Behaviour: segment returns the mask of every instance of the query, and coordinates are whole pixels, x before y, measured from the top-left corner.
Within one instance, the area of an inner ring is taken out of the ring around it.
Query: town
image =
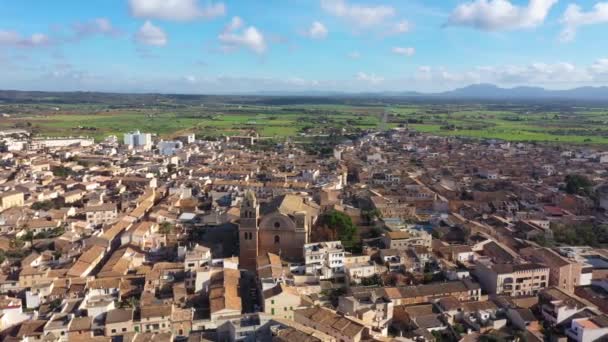
[[[189,133],[167,142],[152,134],[137,131],[96,142],[87,138],[34,138],[25,130],[1,131],[0,174],[0,339],[4,341],[478,341],[594,341],[608,333],[608,237],[608,152],[593,147],[467,139],[418,133],[403,127],[381,131],[369,130],[352,139],[344,139],[328,154],[313,154],[294,143],[262,144],[263,138],[251,133],[207,142]]]

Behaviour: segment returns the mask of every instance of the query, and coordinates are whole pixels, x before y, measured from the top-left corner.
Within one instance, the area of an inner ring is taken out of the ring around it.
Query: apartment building
[[[340,241],[331,241],[327,242],[304,244],[304,254],[306,274],[318,276],[322,280],[331,279],[344,274],[344,266],[345,250]]]
[[[570,260],[560,255],[556,252],[548,248],[527,248],[520,251],[522,256],[532,262],[541,263],[550,268],[549,279],[549,286],[554,286],[572,294],[577,286],[591,285],[591,268],[586,266],[582,263],[574,260]]]
[[[484,291],[490,294],[498,294],[512,296],[534,295],[548,286],[550,269],[546,266],[534,263],[514,264],[499,264],[487,263],[483,261],[476,263],[476,267],[474,273],[477,277]]]
[[[89,226],[97,226],[113,222],[117,218],[118,214],[116,205],[112,203],[106,203],[104,204],[88,206],[84,209],[86,216],[86,221]]]
[[[0,211],[15,207],[20,207],[24,205],[24,193],[17,191],[8,191],[0,194]]]

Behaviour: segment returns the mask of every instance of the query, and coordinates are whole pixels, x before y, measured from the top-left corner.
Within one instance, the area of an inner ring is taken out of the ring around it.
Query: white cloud
[[[361,55],[358,51],[353,51],[348,54],[348,57],[351,59],[358,59],[362,56]]]
[[[261,54],[265,52],[267,48],[266,37],[256,27],[252,26],[243,29],[240,33],[238,31],[246,25],[240,18],[236,17],[232,19],[232,20],[218,37],[222,45],[222,49],[225,51],[231,51],[243,47],[247,48],[256,53]]]
[[[480,66],[461,71],[453,71],[443,67],[420,66],[414,76],[415,80],[424,81],[435,86],[451,87],[467,85],[477,83],[489,83],[507,86],[529,85],[567,88],[602,82],[602,77],[608,76],[608,59],[601,59],[589,66],[580,66],[567,62],[545,63],[533,63],[525,65]]]
[[[144,45],[159,46],[165,46],[168,41],[167,35],[160,27],[156,26],[150,21],[146,21],[137,33],[135,38],[137,42]]]
[[[100,34],[101,35],[111,36],[115,36],[120,35],[121,31],[114,27],[109,19],[105,18],[97,18],[90,21],[84,23],[80,22],[74,24],[73,28],[77,38],[82,38],[88,36]]]
[[[20,33],[14,31],[0,30],[0,46],[4,45],[8,46],[23,47],[35,47],[44,46],[50,44],[50,40],[48,36],[44,34],[38,33],[32,34],[31,36],[27,37],[22,36]]]
[[[396,54],[404,56],[412,56],[414,55],[416,51],[415,48],[411,47],[393,47],[392,50],[393,53]]]
[[[309,38],[314,39],[324,39],[327,37],[328,33],[328,29],[321,22],[315,21],[308,30],[306,34]]]
[[[489,31],[510,30],[532,28],[539,26],[543,23],[552,7],[556,4],[558,0],[530,0],[526,7],[513,5],[510,0],[474,0],[469,2],[459,5],[451,14],[446,25],[459,26],[469,26],[477,29]]]
[[[223,16],[226,12],[226,7],[223,2],[214,3],[210,3],[206,6],[200,6],[197,0],[129,0],[129,4],[132,15],[136,17],[145,18],[166,20],[185,21],[192,21],[190,20],[213,18]]]
[[[235,31],[243,27],[244,26],[244,22],[241,17],[235,16],[231,19],[231,22],[224,28],[224,32],[230,32]]]
[[[373,6],[356,4],[351,4],[346,0],[321,0],[321,8],[328,13],[332,15],[346,19],[358,27],[365,28],[371,27],[379,24],[383,24],[386,20],[394,16],[396,12],[394,8],[390,6],[382,5]]]
[[[560,40],[566,42],[571,41],[575,38],[577,30],[580,26],[593,25],[603,23],[608,23],[608,2],[597,2],[589,12],[583,12],[580,6],[576,4],[570,4],[567,8],[562,17],[561,22],[564,26],[564,27],[560,35]]]
[[[410,32],[412,28],[412,24],[408,21],[407,20],[403,20],[393,25],[393,27],[390,33],[395,34],[402,34]]]
[[[197,80],[196,76],[190,75],[188,75],[184,77],[184,80],[189,83],[196,83],[197,81]]]
[[[608,74],[608,58],[601,58],[603,59],[598,59],[595,63],[591,65],[590,69],[591,69],[593,73],[598,74]]]
[[[381,83],[385,79],[382,77],[372,73],[370,74],[362,72],[358,72],[355,78],[359,81],[368,82],[366,83],[376,84]]]

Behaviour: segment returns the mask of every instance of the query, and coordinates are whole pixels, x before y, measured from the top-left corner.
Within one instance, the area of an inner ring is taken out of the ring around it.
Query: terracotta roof
[[[364,330],[364,326],[339,315],[328,309],[320,307],[315,307],[311,308],[308,308],[295,311],[296,315],[300,315],[305,317],[319,325],[323,325],[326,329],[334,331],[345,336],[352,337],[356,336]]]
[[[105,323],[108,324],[127,322],[132,320],[133,318],[133,309],[113,309],[115,310],[110,310],[107,314]]]
[[[152,306],[142,306],[141,309],[141,318],[164,317],[166,317],[168,320],[171,315],[171,311],[172,309],[171,305],[156,305]]]

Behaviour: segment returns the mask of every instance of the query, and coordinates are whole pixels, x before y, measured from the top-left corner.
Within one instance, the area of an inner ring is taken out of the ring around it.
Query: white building
[[[344,270],[344,264],[345,250],[340,241],[332,241],[326,242],[305,244],[304,249],[305,269],[307,275],[312,275],[317,276],[322,280],[335,278],[337,276],[343,276]]]
[[[159,150],[159,154],[163,155],[164,156],[170,156],[174,155],[180,151],[183,147],[183,143],[180,141],[160,141],[157,146]]]
[[[570,328],[566,330],[566,335],[577,342],[590,342],[599,340],[607,334],[608,334],[608,317],[601,315],[603,316],[599,316],[588,318],[580,318],[572,320]]]
[[[124,136],[124,144],[129,148],[140,148],[146,150],[151,149],[152,145],[152,135],[149,133],[142,133],[139,131],[133,131],[135,132],[126,133]]]

